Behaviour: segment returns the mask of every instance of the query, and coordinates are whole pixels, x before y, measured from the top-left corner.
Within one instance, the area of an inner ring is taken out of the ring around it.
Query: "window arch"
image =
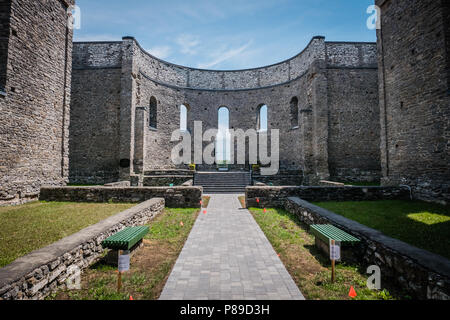
[[[224,107],[220,107],[218,111],[218,127],[219,131],[224,130],[224,131],[229,129],[230,118],[229,117],[229,110],[227,107],[223,106]]]
[[[230,148],[230,135],[229,131],[230,123],[230,112],[227,107],[223,106],[218,109],[218,131],[216,139],[216,161],[219,163],[230,161],[231,157]]]
[[[149,118],[149,124],[150,128],[157,129],[157,101],[155,97],[153,95],[150,99]]]
[[[188,131],[188,115],[190,110],[188,106],[184,104],[183,104],[181,105],[180,106],[180,130],[183,131]]]
[[[298,98],[296,97],[294,97],[291,99],[290,106],[291,124],[292,128],[298,128],[299,126],[299,115]]]
[[[259,131],[263,132],[268,130],[268,106],[264,104],[259,106],[258,110],[257,127],[258,131]]]

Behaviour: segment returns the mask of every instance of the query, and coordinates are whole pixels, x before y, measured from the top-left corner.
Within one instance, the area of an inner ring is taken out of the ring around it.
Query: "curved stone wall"
[[[326,42],[324,37],[314,37],[303,51],[294,57],[280,63],[255,69],[224,71],[194,69],[173,64],[156,58],[145,52],[134,38],[124,37],[122,42],[74,43],[73,81],[72,117],[77,121],[71,124],[71,133],[86,130],[84,136],[90,135],[99,120],[103,126],[111,126],[103,120],[105,112],[112,110],[117,121],[110,130],[100,130],[119,144],[116,148],[104,148],[105,143],[95,144],[99,149],[85,147],[87,139],[72,139],[71,177],[73,182],[95,181],[108,182],[117,178],[114,174],[102,180],[94,174],[101,168],[101,172],[119,172],[119,180],[128,180],[131,175],[141,175],[148,171],[160,169],[184,169],[188,166],[175,166],[171,160],[171,151],[177,143],[171,141],[172,133],[180,127],[180,105],[189,105],[188,130],[194,134],[194,121],[202,121],[204,131],[218,127],[218,109],[224,105],[230,110],[230,129],[240,129],[244,131],[257,128],[258,107],[264,104],[268,106],[268,129],[278,129],[280,133],[280,169],[294,171],[305,176],[305,182],[330,178],[330,173],[340,179],[357,178],[363,173],[365,180],[377,179],[379,175],[379,118],[377,91],[377,72],[376,43]],[[157,102],[157,129],[149,126],[150,100],[153,96]],[[298,100],[298,126],[292,127],[290,102],[295,96]],[[130,163],[130,167],[108,169],[112,162],[107,163],[102,158],[116,161],[125,160]],[[109,77],[112,68],[121,73],[120,79]],[[92,176],[83,180],[79,175],[86,175],[86,169],[92,171]],[[215,168],[207,165],[197,167],[204,170]],[[98,79],[98,85],[92,84],[92,78]],[[113,149],[116,156],[111,155]]]
[[[294,57],[283,62],[268,66],[259,68],[242,70],[222,71],[197,69],[180,66],[163,61],[149,54],[137,44],[137,63],[140,71],[148,77],[158,82],[186,88],[214,90],[229,90],[252,89],[277,85],[288,82],[299,77],[305,73],[314,60],[325,59],[325,43],[323,37],[315,37],[301,53]]]

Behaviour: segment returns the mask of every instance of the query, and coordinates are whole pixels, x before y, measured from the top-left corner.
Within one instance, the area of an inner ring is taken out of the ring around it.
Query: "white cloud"
[[[171,47],[167,46],[156,46],[147,50],[150,54],[158,58],[163,59],[167,58],[171,54],[172,50]]]
[[[211,68],[223,62],[239,56],[243,54],[251,44],[252,41],[249,41],[248,43],[238,48],[230,49],[221,51],[217,51],[211,55],[212,57],[212,61],[206,63],[202,63],[198,64],[198,67],[201,68],[206,69]]]
[[[181,53],[186,54],[193,55],[197,53],[197,52],[196,48],[200,45],[200,41],[198,37],[191,35],[186,34],[182,34],[176,39],[176,43],[181,47]]]

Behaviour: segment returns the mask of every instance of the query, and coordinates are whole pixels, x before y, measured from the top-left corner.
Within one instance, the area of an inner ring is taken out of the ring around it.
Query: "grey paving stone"
[[[238,195],[212,195],[206,215],[200,214],[195,224],[161,295],[160,300],[290,300],[304,300],[303,296],[262,231],[253,218],[248,210],[241,210]]]

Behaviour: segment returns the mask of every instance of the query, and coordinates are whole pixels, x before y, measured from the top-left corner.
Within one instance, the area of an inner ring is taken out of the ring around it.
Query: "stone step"
[[[206,194],[228,193],[245,193],[245,188],[204,188],[203,191]]]
[[[194,185],[203,187],[204,193],[244,193],[246,186],[251,185],[251,177],[250,173],[246,172],[203,172],[199,173],[196,173],[194,179]]]

